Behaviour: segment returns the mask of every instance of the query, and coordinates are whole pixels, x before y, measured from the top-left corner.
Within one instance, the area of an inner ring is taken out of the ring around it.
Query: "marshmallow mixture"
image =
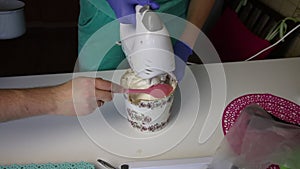
[[[122,77],[121,80],[121,84],[124,88],[139,89],[146,89],[156,84],[163,83],[170,84],[175,89],[177,83],[176,82],[175,78],[168,74],[161,75],[150,79],[143,79],[136,75],[132,69],[128,69]],[[157,100],[157,98],[155,98],[152,96],[148,94],[129,94],[129,100],[133,103],[137,103],[141,101],[142,100]]]

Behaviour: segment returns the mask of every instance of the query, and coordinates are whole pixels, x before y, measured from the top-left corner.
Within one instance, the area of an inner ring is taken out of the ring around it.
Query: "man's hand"
[[[112,100],[112,93],[111,91],[112,87],[112,83],[108,81],[99,78],[97,79],[84,77],[80,77],[61,85],[53,88],[53,91],[55,95],[55,109],[54,114],[67,115],[85,115],[91,113],[98,107],[103,105],[104,103]]]
[[[135,6],[138,5],[145,6],[143,5],[148,5],[154,10],[159,8],[159,4],[155,2],[152,0],[107,0],[107,1],[110,5],[115,13],[117,18],[119,19],[120,23],[129,24],[135,24],[135,15],[131,15],[134,14],[135,14]]]

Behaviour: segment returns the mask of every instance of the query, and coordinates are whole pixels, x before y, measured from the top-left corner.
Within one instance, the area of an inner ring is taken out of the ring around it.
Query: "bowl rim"
[[[25,3],[21,1],[17,0],[12,1],[10,0],[0,0],[0,13],[7,12],[16,11],[24,8],[25,7]]]

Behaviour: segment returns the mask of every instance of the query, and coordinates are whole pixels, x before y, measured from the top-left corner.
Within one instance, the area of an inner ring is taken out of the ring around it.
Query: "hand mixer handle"
[[[138,12],[142,14],[144,12],[146,12],[141,19],[141,22],[137,22],[137,30],[140,31],[142,31],[138,29],[147,29],[147,31],[152,32],[154,32],[162,30],[164,27],[164,26],[161,20],[157,14],[151,11],[149,6],[147,5],[137,9],[139,9],[139,11]],[[141,25],[142,23],[142,27]]]

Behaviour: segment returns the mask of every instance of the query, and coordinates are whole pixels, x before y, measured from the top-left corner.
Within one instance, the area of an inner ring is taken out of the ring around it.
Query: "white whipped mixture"
[[[171,76],[166,74],[149,79],[143,79],[136,75],[132,69],[128,69],[122,77],[121,80],[121,84],[124,88],[139,89],[146,89],[156,84],[163,83],[171,84],[174,89],[175,89],[177,83],[175,82],[177,81],[172,78],[167,78]],[[152,96],[148,94],[130,94],[129,97],[130,101],[135,102],[137,102],[141,100],[154,100],[158,99]]]

